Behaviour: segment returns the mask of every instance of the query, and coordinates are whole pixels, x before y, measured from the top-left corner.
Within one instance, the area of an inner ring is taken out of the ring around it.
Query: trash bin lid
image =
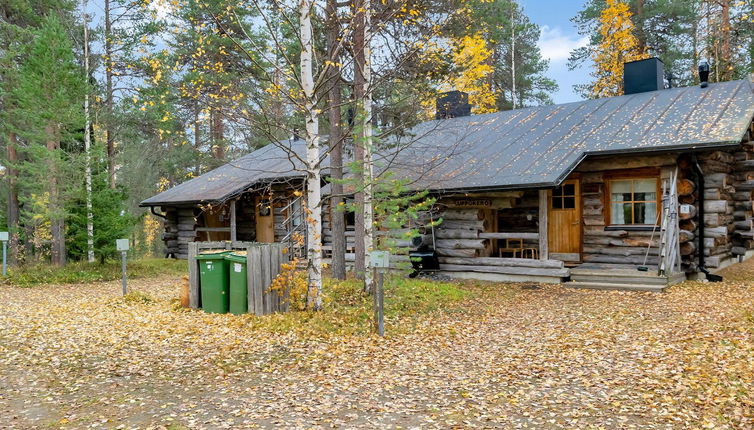
[[[225,259],[231,261],[242,263],[246,263],[247,259],[247,252],[245,251],[235,251],[227,254],[226,253]]]
[[[228,252],[227,250],[207,250],[200,253],[195,257],[198,259],[220,259],[224,257]]]

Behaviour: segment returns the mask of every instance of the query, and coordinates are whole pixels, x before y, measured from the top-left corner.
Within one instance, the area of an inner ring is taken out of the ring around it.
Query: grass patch
[[[50,284],[87,283],[121,279],[121,261],[107,261],[103,264],[82,262],[72,262],[63,267],[58,267],[47,264],[38,264],[19,267],[9,268],[9,274],[5,282],[16,286],[27,287]],[[187,268],[186,261],[178,260],[153,258],[129,261],[127,267],[127,275],[129,279],[153,277],[164,275],[179,276],[187,274]]]
[[[329,335],[346,335],[367,334],[372,331],[373,311],[373,297],[362,291],[360,281],[353,279],[342,281],[326,279],[323,294],[323,310],[319,312],[296,311],[259,318],[256,322],[258,327],[278,333],[296,332],[300,334],[316,336]],[[388,276],[384,282],[385,298],[384,304],[387,333],[404,332],[414,327],[419,318],[433,312],[455,310],[460,302],[472,295],[470,291],[455,283],[431,281],[423,279],[410,279],[399,276]]]

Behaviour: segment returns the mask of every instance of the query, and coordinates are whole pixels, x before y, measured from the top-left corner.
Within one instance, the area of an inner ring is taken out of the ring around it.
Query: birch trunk
[[[115,149],[114,134],[112,130],[114,93],[113,86],[113,68],[115,63],[112,58],[113,54],[112,41],[112,23],[110,14],[111,4],[111,0],[105,0],[104,6],[105,18],[105,61],[106,83],[106,113],[105,130],[108,171],[109,184],[111,188],[115,188]]]
[[[94,248],[93,214],[92,203],[92,184],[91,155],[90,151],[91,143],[90,117],[89,106],[89,89],[88,91],[90,70],[89,59],[89,38],[88,25],[86,11],[87,2],[85,0],[83,5],[84,45],[85,87],[84,109],[85,121],[84,141],[85,151],[85,178],[86,198],[87,260],[90,264],[95,261]]]
[[[316,102],[315,97],[313,73],[313,51],[311,15],[313,8],[313,0],[301,0],[299,5],[300,19],[300,28],[302,47],[300,58],[302,89],[305,97],[306,145],[307,201],[307,222],[308,288],[307,303],[310,308],[318,311],[321,307],[321,299],[322,277],[321,270],[322,262],[321,231],[322,227],[321,212],[321,184],[319,160],[320,154],[318,130],[318,114],[315,108]]]
[[[371,79],[371,52],[370,48],[371,30],[371,0],[364,0],[364,59],[363,74],[364,80],[363,103],[363,146],[364,162],[363,166],[364,182],[363,200],[364,232],[364,289],[369,292],[374,292],[374,281],[370,255],[373,250],[373,232],[374,228],[373,211],[373,191],[372,187],[373,179],[372,140],[372,114]]]

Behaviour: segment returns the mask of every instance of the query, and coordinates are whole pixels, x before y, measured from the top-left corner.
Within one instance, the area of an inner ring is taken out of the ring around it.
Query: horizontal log
[[[736,191],[732,196],[733,200],[738,201],[751,201],[752,199],[752,191]]]
[[[723,226],[719,226],[721,227],[713,227],[705,228],[705,237],[718,237],[727,236],[728,232],[727,227]]]
[[[470,258],[478,256],[478,250],[474,249],[454,249],[436,248],[436,252],[439,256],[456,257]]]
[[[704,209],[706,213],[725,213],[728,209],[728,201],[724,200],[705,200],[704,205]]]
[[[483,220],[444,220],[443,218],[443,222],[438,226],[447,229],[461,229],[481,231],[485,229]]]
[[[727,173],[731,173],[734,169],[733,164],[729,162],[726,162],[711,160],[700,162],[700,166],[706,174]]]
[[[754,225],[751,219],[747,219],[749,220],[735,221],[733,224],[735,229],[739,230],[748,231],[754,229]]]
[[[435,237],[438,239],[477,239],[480,237],[478,231],[479,230],[454,229],[436,228],[434,231]]]
[[[731,248],[731,253],[734,255],[745,255],[747,251],[747,248],[738,246],[736,246]]]
[[[699,160],[713,160],[720,161],[728,163],[733,162],[735,158],[733,153],[729,152],[721,151],[714,151],[706,152],[699,154]]]
[[[693,232],[685,230],[679,230],[679,242],[681,243],[685,243],[691,241],[695,238],[695,234]]]
[[[750,218],[754,215],[754,211],[749,211],[742,210],[738,211],[734,211],[733,214],[733,219],[736,220],[745,220]]]
[[[474,221],[479,220],[479,209],[459,209],[449,208],[441,215],[444,220],[470,220]]]
[[[680,254],[683,256],[689,256],[694,254],[696,249],[696,246],[694,242],[687,242],[680,245]]]
[[[697,210],[696,206],[692,205],[691,205],[687,207],[689,208],[687,213],[679,212],[678,216],[679,220],[683,220],[692,219],[696,217]]]
[[[591,236],[584,236],[583,240],[584,244],[593,245],[603,245],[620,246],[624,246],[625,244],[624,242],[626,239],[608,237],[604,237],[589,235]]]
[[[693,204],[697,201],[696,193],[687,195],[681,196],[679,196],[678,199],[679,204]],[[717,197],[710,197],[705,194],[705,198],[718,199],[719,199],[719,192]]]
[[[704,196],[705,200],[718,200],[723,199],[721,189],[719,188],[708,188],[704,190]],[[681,202],[684,203],[694,203],[692,202]]]
[[[644,255],[626,256],[615,256],[596,254],[585,254],[582,259],[586,262],[620,264],[631,264],[644,265]],[[656,264],[657,258],[652,256],[647,259],[647,264],[652,265]]]
[[[549,268],[515,267],[467,265],[441,264],[440,268],[444,271],[465,272],[495,273],[517,275],[541,276],[564,277],[569,275],[569,270],[564,268],[559,269]]]
[[[435,246],[438,248],[455,249],[485,249],[485,240],[479,239],[437,239],[435,242]]]
[[[467,258],[439,257],[439,262],[442,264],[465,265],[490,266],[526,267],[549,268],[560,269],[564,267],[564,262],[557,260],[546,260],[515,258],[505,258],[485,257]]]
[[[706,213],[704,217],[705,226],[710,227],[716,227],[730,223],[733,219],[732,215],[729,215],[717,213]]]
[[[750,191],[754,190],[754,180],[748,180],[743,182],[742,182],[735,185],[736,191]]]
[[[752,201],[738,201],[734,203],[734,206],[735,210],[740,210],[751,211],[753,206]]]
[[[741,160],[737,162],[736,162],[733,168],[737,171],[743,171],[745,172],[754,171],[754,160]]]
[[[697,226],[696,222],[692,220],[688,219],[690,220],[683,220],[679,221],[679,228],[683,230],[693,231],[696,230]]]
[[[532,233],[522,232],[518,233],[512,232],[499,232],[495,233],[489,232],[479,233],[479,238],[486,239],[514,239],[535,240],[539,240],[539,233]]]
[[[705,175],[704,180],[705,184],[705,188],[721,188],[727,186],[729,182],[729,175],[726,173],[713,173]]]
[[[723,236],[719,237],[705,237],[704,242],[704,246],[705,248],[709,248],[722,245],[728,243],[728,237],[726,236]]]
[[[604,228],[584,227],[584,235],[606,237],[627,237],[629,234],[626,230],[604,230]]]
[[[647,247],[602,247],[584,246],[582,251],[586,254],[596,254],[620,256],[643,255],[647,254]],[[649,255],[658,255],[658,249],[649,247]]]
[[[696,189],[696,184],[692,181],[688,179],[677,179],[677,192],[679,196],[691,195]]]

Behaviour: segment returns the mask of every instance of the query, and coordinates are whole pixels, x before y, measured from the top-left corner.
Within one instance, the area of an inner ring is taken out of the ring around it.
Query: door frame
[[[573,183],[576,185],[575,194],[575,208],[578,218],[578,236],[577,253],[570,253],[554,252],[551,241],[553,237],[549,232],[549,226],[553,220],[552,193],[553,189],[547,190],[547,209],[548,231],[548,248],[549,258],[561,260],[570,263],[581,263],[583,254],[583,238],[584,234],[583,211],[583,202],[581,178],[581,174],[573,174],[560,184],[560,187],[568,183]]]

